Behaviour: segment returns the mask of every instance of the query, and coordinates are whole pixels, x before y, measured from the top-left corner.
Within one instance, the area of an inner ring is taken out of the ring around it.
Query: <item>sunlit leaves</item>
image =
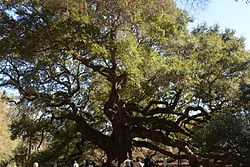
[[[0,149],[0,165],[2,162],[6,162],[12,158],[13,154],[13,150],[14,150],[17,143],[15,141],[11,140],[10,135],[11,135],[9,126],[10,124],[10,117],[8,117],[8,109],[6,104],[1,98],[0,101],[0,144],[1,142]]]

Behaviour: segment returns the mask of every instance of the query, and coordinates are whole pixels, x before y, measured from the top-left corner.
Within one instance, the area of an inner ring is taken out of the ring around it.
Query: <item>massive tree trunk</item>
[[[119,114],[117,114],[112,123],[113,127],[113,131],[111,137],[114,141],[115,145],[114,146],[114,152],[118,161],[120,162],[124,161],[127,157],[127,154],[130,152],[131,148],[131,141],[129,125],[127,123],[126,117],[124,113],[126,112],[122,112]]]
[[[112,134],[109,136],[103,134],[99,131],[94,129],[80,116],[76,115],[73,113],[68,114],[63,117],[72,120],[76,123],[77,130],[81,133],[83,138],[90,141],[94,144],[99,146],[99,147],[105,151],[107,158],[106,165],[109,166],[113,160],[117,160],[118,162],[122,162],[126,159],[128,154],[131,155],[131,149],[132,145],[131,145],[130,128],[127,124],[126,115],[125,117],[122,113],[126,113],[121,111],[120,114],[116,114],[112,121],[112,125],[113,129]]]

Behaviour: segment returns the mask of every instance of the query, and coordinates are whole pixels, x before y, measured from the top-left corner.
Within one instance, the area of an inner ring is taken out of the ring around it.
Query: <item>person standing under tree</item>
[[[74,167],[79,167],[79,165],[75,160],[73,166]]]
[[[149,155],[146,155],[145,159],[144,157],[144,167],[152,167],[152,161]]]
[[[153,162],[152,157],[156,155],[156,150],[155,153],[151,155],[147,154],[145,158],[144,159],[144,167],[153,167]]]
[[[127,158],[124,162],[125,163],[125,167],[133,167],[133,161],[131,159]]]
[[[57,164],[56,161],[53,165],[53,167],[57,167]]]
[[[39,166],[37,162],[36,161],[33,165],[33,167],[38,167]]]
[[[133,167],[142,167],[142,165],[140,161],[139,157],[136,157],[136,161],[134,163]]]

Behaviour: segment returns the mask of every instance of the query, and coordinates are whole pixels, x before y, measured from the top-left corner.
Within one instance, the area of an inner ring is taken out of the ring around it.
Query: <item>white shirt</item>
[[[74,167],[79,167],[79,165],[76,161],[73,166]]]
[[[132,160],[128,159],[127,158],[124,162],[126,167],[132,167]]]

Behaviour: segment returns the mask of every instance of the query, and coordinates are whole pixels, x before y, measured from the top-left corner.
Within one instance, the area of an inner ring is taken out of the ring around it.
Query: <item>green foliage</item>
[[[222,164],[217,164],[219,166],[223,165],[244,166],[248,166],[249,162],[250,142],[249,144],[250,139],[249,122],[249,118],[247,115],[240,113],[221,113],[213,117],[209,124],[205,125],[204,127],[197,131],[195,141],[201,148],[201,152],[205,155],[202,156],[210,159],[214,159],[216,163],[219,161],[222,161]],[[216,164],[212,164],[214,167]]]
[[[250,135],[249,122],[250,124],[249,115],[249,102],[248,91],[249,85],[243,84],[241,87],[238,100],[234,101],[234,106],[224,110],[224,112],[218,113],[213,116],[209,123],[203,125],[199,128],[195,130],[196,132],[194,136],[194,144],[200,148],[201,155],[206,158],[214,160],[215,164],[211,163],[206,165],[215,166],[223,166],[227,165],[238,166],[248,166],[249,162]]]

